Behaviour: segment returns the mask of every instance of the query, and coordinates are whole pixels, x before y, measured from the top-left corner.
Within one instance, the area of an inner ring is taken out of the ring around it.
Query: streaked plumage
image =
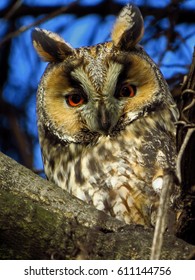
[[[129,4],[122,11],[116,21],[112,34],[112,41],[89,47],[75,49],[69,45],[57,35],[46,30],[36,29],[33,33],[33,44],[39,55],[45,60],[50,62],[40,82],[37,98],[38,128],[45,170],[48,179],[54,182],[59,186],[88,203],[92,203],[97,208],[127,223],[134,223],[148,225],[154,224],[160,193],[162,187],[164,170],[168,169],[174,171],[176,151],[175,146],[175,128],[174,123],[177,119],[177,110],[166,83],[159,69],[138,43],[141,39],[143,34],[143,22],[139,9]]]

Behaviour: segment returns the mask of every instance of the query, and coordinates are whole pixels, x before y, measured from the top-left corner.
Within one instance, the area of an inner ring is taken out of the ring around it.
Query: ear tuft
[[[129,4],[123,8],[116,20],[112,33],[112,36],[113,44],[120,49],[128,51],[128,50],[133,48],[141,39],[143,35],[144,31],[144,25],[142,16],[140,10],[135,6],[131,4]]]
[[[32,31],[32,39],[34,47],[38,54],[44,61],[51,62],[60,62],[67,58],[67,56],[72,55],[75,53],[74,48],[73,48],[67,43],[58,35],[55,33],[47,31],[47,30],[37,28]]]

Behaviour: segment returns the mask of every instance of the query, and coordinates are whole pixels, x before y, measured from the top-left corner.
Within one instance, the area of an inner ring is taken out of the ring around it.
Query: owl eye
[[[72,107],[76,107],[83,104],[85,102],[85,98],[80,94],[70,94],[72,95],[69,95],[66,97],[66,101],[68,105]]]
[[[127,84],[123,85],[117,93],[116,96],[117,98],[124,97],[129,97],[131,98],[135,96],[136,94],[136,86],[130,84]]]

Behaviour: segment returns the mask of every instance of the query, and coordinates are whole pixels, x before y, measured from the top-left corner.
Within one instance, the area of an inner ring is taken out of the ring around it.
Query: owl
[[[74,48],[53,32],[36,28],[32,33],[33,45],[38,54],[44,61],[49,62],[39,84],[37,96],[37,109],[39,138],[46,175],[48,179],[78,198],[94,206],[98,209],[128,224],[140,224],[146,226],[154,226],[156,213],[163,184],[163,177],[167,169],[174,172],[176,154],[175,133],[176,129],[174,124],[178,117],[178,112],[166,82],[157,66],[139,44],[144,32],[143,18],[138,8],[133,5],[127,5],[121,11],[114,24],[110,41],[87,47]]]

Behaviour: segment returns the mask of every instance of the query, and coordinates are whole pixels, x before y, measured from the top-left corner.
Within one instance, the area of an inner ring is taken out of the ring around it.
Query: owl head
[[[174,108],[174,104],[166,83],[159,69],[138,43],[142,38],[144,31],[143,18],[138,8],[133,5],[127,5],[120,13],[116,20],[111,35],[111,41],[88,47],[74,48],[56,34],[42,29],[35,29],[32,33],[33,44],[37,52],[41,58],[49,63],[39,85],[37,106],[39,130],[50,131],[62,141],[77,143],[81,142],[90,143],[99,136],[114,136],[126,127],[140,118],[152,112],[163,110],[167,108],[173,118],[176,112]]]

